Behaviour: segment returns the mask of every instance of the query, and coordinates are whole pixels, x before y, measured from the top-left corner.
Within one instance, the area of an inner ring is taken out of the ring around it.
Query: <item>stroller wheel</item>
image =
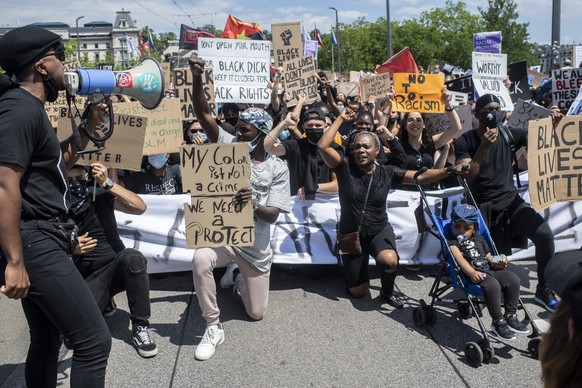
[[[495,356],[494,350],[492,347],[488,347],[484,349],[483,350],[483,362],[489,364]]]
[[[465,346],[465,354],[470,361],[474,366],[480,366],[482,363],[484,358],[483,353],[481,348],[477,343],[473,342],[468,342]]]
[[[425,327],[425,326],[427,322],[427,317],[425,312],[423,308],[419,307],[415,307],[412,312],[412,317],[414,322],[417,327]]]
[[[528,350],[532,356],[536,359],[538,359],[539,355],[539,350],[542,340],[539,336],[538,338],[534,338],[529,341],[528,344]]]
[[[436,323],[437,317],[436,311],[434,307],[432,306],[427,306],[425,309],[426,319],[426,323],[430,326],[434,325]]]
[[[457,308],[461,319],[467,319],[471,318],[472,314],[471,312],[469,303],[465,301],[459,301],[457,304]]]

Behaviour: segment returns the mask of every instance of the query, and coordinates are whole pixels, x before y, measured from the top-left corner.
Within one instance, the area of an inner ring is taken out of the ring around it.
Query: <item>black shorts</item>
[[[387,223],[385,227],[379,232],[369,238],[361,237],[362,255],[341,255],[345,275],[347,288],[352,288],[362,284],[369,282],[368,264],[370,255],[376,260],[380,252],[386,250],[392,250],[396,251],[395,234],[391,224]]]

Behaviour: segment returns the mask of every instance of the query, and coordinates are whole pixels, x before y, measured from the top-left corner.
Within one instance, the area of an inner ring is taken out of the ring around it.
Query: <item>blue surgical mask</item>
[[[281,141],[287,140],[291,135],[289,131],[287,130],[285,130],[281,132],[278,138],[279,138],[280,142]]]
[[[148,157],[148,161],[150,165],[156,169],[160,169],[164,167],[165,166],[167,162],[167,158],[166,154],[157,154],[153,155],[149,155]]]

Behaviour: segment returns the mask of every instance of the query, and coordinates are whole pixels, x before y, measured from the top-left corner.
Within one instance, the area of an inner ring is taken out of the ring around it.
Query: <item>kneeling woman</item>
[[[393,182],[398,183],[413,184],[416,171],[402,169],[389,164],[379,164],[377,160],[386,160],[386,158],[378,158],[382,151],[380,140],[374,133],[364,131],[355,133],[351,136],[344,157],[332,147],[334,137],[343,120],[354,114],[347,107],[319,141],[318,146],[325,163],[335,171],[338,180],[341,211],[338,235],[359,231],[362,254],[342,254],[342,260],[346,277],[347,291],[354,297],[363,297],[369,289],[368,258],[372,256],[381,272],[381,295],[392,306],[396,308],[403,307],[402,299],[393,291],[398,262],[394,231],[387,218],[386,207],[387,196]],[[445,178],[452,174],[462,174],[467,172],[460,166],[428,170],[418,177],[419,183],[433,183]]]

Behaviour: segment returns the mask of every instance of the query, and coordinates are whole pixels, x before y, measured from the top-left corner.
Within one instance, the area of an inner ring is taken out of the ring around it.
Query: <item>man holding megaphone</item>
[[[26,385],[30,387],[56,387],[57,365],[61,333],[72,342],[73,352],[70,381],[72,387],[103,387],[107,362],[111,346],[111,338],[108,328],[86,283],[73,264],[69,256],[75,250],[76,230],[73,222],[65,218],[70,204],[66,170],[73,165],[88,142],[87,134],[91,134],[101,121],[99,111],[107,113],[106,102],[90,105],[86,115],[86,133],[82,132],[78,143],[70,139],[60,144],[44,109],[44,102],[55,101],[59,91],[65,89],[63,62],[65,58],[64,49],[60,36],[38,26],[26,26],[11,30],[0,38],[0,65],[7,73],[0,76],[0,212],[2,219],[0,226],[0,291],[11,299],[22,299],[22,306],[29,325],[31,340],[25,367]]]

